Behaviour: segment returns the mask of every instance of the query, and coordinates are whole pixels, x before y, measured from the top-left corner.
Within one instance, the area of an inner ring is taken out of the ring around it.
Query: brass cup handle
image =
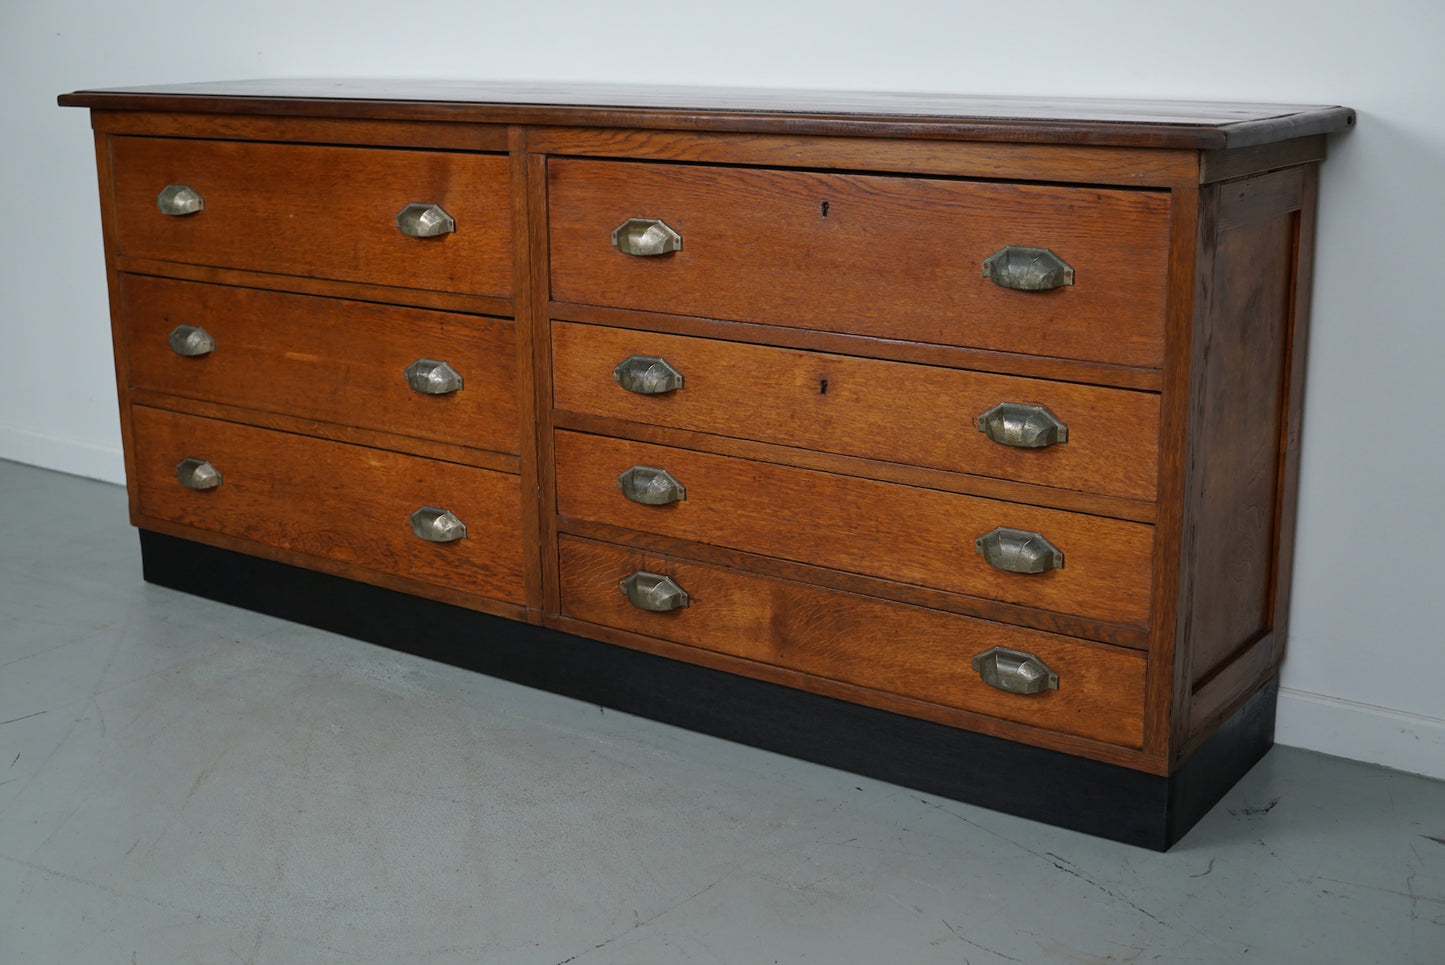
[[[1017,246],[1006,246],[983,261],[983,276],[1002,288],[1023,291],[1043,291],[1074,285],[1074,269],[1048,249]]]
[[[686,488],[664,469],[649,466],[635,465],[617,476],[617,486],[628,500],[645,505],[659,506],[686,500]]]
[[[446,543],[464,539],[467,535],[467,527],[450,511],[438,507],[423,506],[412,513],[409,520],[413,533],[420,538],[429,542]]]
[[[1041,693],[1047,690],[1058,690],[1059,676],[1034,654],[997,646],[972,657],[972,668],[979,673],[985,683],[994,688],[1011,693],[1024,695]]]
[[[659,395],[682,389],[684,385],[684,376],[663,358],[637,355],[633,355],[617,365],[613,371],[613,378],[628,392],[643,395]]]
[[[652,257],[682,250],[682,238],[680,234],[661,220],[653,219],[631,218],[614,229],[611,235],[611,244],[626,254],[638,257]]]
[[[171,184],[166,186],[157,197],[157,208],[165,215],[179,217],[194,214],[204,209],[204,199],[200,194],[188,185]]]
[[[978,537],[975,541],[976,552],[983,555],[987,563],[997,569],[1011,573],[1036,574],[1064,567],[1064,555],[1040,533],[1003,527],[998,527]]]
[[[1068,441],[1068,427],[1044,406],[1005,402],[994,406],[976,418],[977,429],[995,443],[1016,448],[1044,448]]]
[[[186,357],[197,357],[206,355],[215,351],[217,346],[214,337],[199,326],[184,324],[176,327],[168,334],[168,344],[175,354]]]
[[[187,457],[177,464],[176,471],[179,483],[189,489],[201,491],[213,489],[219,487],[223,481],[222,475],[216,467],[206,460]]]
[[[667,612],[687,607],[690,603],[690,597],[677,583],[667,576],[638,570],[619,582],[619,589],[633,607],[650,612]]]
[[[444,395],[461,390],[464,386],[464,381],[461,375],[445,361],[426,358],[419,358],[404,370],[405,377],[410,387],[419,393],[431,395]]]
[[[455,220],[439,205],[433,203],[415,202],[405,206],[396,216],[395,221],[399,230],[408,237],[425,238],[437,237],[457,231]]]

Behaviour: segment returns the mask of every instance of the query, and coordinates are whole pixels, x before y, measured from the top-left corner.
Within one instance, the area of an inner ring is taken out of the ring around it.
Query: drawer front
[[[680,336],[553,322],[554,405],[565,410],[791,446],[1150,501],[1156,494],[1159,400],[1154,394]],[[978,418],[1001,404],[1042,406],[1064,426],[1062,441],[1039,448],[1019,448],[994,441],[978,428]],[[663,358],[684,376],[682,389],[654,395],[627,392],[614,377],[614,367],[633,355]]]
[[[1165,192],[562,159],[548,162],[552,295],[561,301],[735,320],[1028,354],[1151,367],[1162,364],[1170,203]],[[1073,268],[1073,284],[1045,291],[1007,290],[984,277],[983,261],[1008,246],[1047,248]],[[660,219],[681,236],[681,250],[649,257],[628,255],[611,243],[612,231],[630,219]]]
[[[514,325],[502,320],[226,286],[128,275],[122,276],[121,290],[132,386],[175,395],[514,454],[519,446]],[[406,369],[419,360],[445,361],[462,379],[462,388],[435,395],[414,390],[406,380]],[[169,338],[181,326],[198,326],[213,339],[214,349],[196,357],[176,353]]]
[[[558,511],[562,515],[839,570],[1111,622],[1143,626],[1148,620],[1153,527],[1147,525],[573,432],[557,432],[555,439]],[[999,527],[1040,533],[1064,554],[1064,567],[1023,575],[994,568],[975,549],[975,539]],[[635,465],[665,469],[685,488],[685,499],[664,505],[646,505],[628,500],[619,488],[618,477]]]
[[[566,616],[870,689],[1048,729],[1132,747],[1142,746],[1145,663],[1143,654],[1070,638],[677,559],[565,536],[560,541],[562,608]],[[997,646],[1032,654],[1058,675],[1058,689],[1035,694],[1008,693],[985,684],[971,664],[973,656]],[[688,607],[661,613],[637,609],[620,590],[619,582],[638,570],[668,576],[690,595]]]
[[[505,156],[436,152],[153,138],[118,137],[111,140],[115,191],[115,253],[123,256],[413,288],[508,297],[513,283],[508,160]],[[396,225],[396,216],[411,203],[439,204],[455,221],[455,232],[427,238],[408,237]],[[188,185],[204,198],[204,209],[181,217],[161,213],[157,195],[171,184]]]
[[[520,485],[516,476],[144,407],[132,408],[132,430],[137,475],[130,483],[138,492],[140,516],[180,524],[508,602],[523,603]],[[425,505],[450,510],[466,527],[466,538],[444,543],[425,541],[414,534],[408,517]],[[221,475],[221,485],[205,490],[188,489],[178,481],[177,465],[187,458],[206,459]]]

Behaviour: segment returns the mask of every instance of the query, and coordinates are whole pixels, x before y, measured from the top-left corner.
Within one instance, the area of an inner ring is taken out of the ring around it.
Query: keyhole
[[[821,214],[823,218],[827,218],[830,206],[830,203],[824,200],[821,204]]]
[[[820,395],[826,395],[828,390],[828,379],[822,379],[819,384],[820,390]]]

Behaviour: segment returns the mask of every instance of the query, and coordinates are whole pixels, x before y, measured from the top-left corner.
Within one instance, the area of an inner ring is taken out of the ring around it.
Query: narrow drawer
[[[663,639],[865,688],[1061,732],[1132,747],[1142,746],[1146,659],[1140,653],[1043,632],[919,608],[575,538],[560,540],[562,610],[567,617]],[[1009,693],[986,684],[972,665],[972,657],[998,646],[1033,655],[1058,676],[1058,688],[1031,694]],[[687,607],[666,612],[651,612],[634,606],[620,590],[620,582],[638,571],[669,577],[689,595]]]
[[[497,155],[116,136],[111,142],[115,203],[116,255],[459,293],[509,297],[513,280],[508,159]],[[437,204],[455,221],[455,231],[432,237],[409,237],[397,227],[397,215],[412,203]],[[202,196],[204,208],[188,215],[168,215],[159,210],[158,195],[170,185],[186,185]]]
[[[515,603],[524,602],[520,492],[517,476],[143,407],[132,408],[132,428],[136,474],[132,481],[142,518],[163,520],[448,588]],[[466,526],[465,537],[451,542],[431,542],[416,536],[408,518],[422,506],[448,510]],[[220,475],[220,485],[204,490],[189,489],[178,480],[178,465],[185,459],[205,459]]]
[[[123,274],[121,292],[132,386],[181,396],[514,454],[519,448],[515,331],[510,321],[268,291]],[[419,360],[418,376],[444,361],[462,380],[461,389],[451,389],[445,381],[419,383],[433,392],[413,390],[405,374]],[[203,355],[187,355],[183,337],[172,347],[172,335],[199,327],[210,340]]]
[[[1156,494],[1159,399],[1153,394],[772,347],[560,322],[552,324],[555,406],[565,410],[798,447],[1135,499],[1152,500]],[[1019,448],[992,421],[999,442],[979,430],[979,419],[1002,405],[1011,406],[1010,419],[1025,406],[1040,407],[1063,428],[1052,431],[1057,441],[1037,448]],[[613,369],[632,356],[664,358],[684,378],[682,388],[658,394],[639,394],[623,389]]]
[[[548,166],[552,298],[560,301],[717,318],[1152,368],[1162,364],[1170,202],[1166,192],[554,158]],[[984,276],[984,261],[1007,247],[1048,249],[1073,269],[1073,284],[1042,291],[1005,289]],[[659,219],[680,236],[681,250],[651,256],[631,256],[612,244],[613,231],[631,219]]]
[[[555,433],[558,510],[562,515],[829,568],[1116,623],[1144,626],[1148,618],[1153,527],[1140,524],[698,452],[566,431]],[[1063,567],[1036,573],[1006,572],[988,564],[974,541],[1000,527],[1040,534],[1063,554]],[[632,502],[620,491],[619,476],[636,466],[664,469],[685,488],[685,499],[661,505]]]

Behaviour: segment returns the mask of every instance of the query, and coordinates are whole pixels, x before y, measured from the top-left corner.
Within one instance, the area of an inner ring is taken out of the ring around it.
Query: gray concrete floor
[[[719,741],[144,584],[120,488],[0,462],[0,963],[351,963],[973,963],[1445,963],[1445,784],[1289,748],[1276,748],[1169,854],[1157,855]]]

